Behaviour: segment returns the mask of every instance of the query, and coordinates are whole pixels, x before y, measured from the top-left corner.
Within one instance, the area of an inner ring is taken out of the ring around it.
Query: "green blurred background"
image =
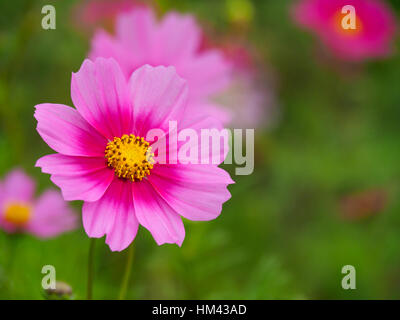
[[[195,14],[207,30],[212,30],[216,39],[229,35],[246,39],[255,49],[260,59],[259,69],[273,76],[280,115],[274,125],[265,130],[256,130],[256,161],[254,174],[247,176],[232,176],[237,184],[230,186],[232,199],[225,204],[221,216],[212,222],[185,222],[186,238],[181,248],[175,245],[157,246],[148,231],[141,227],[134,242],[135,252],[132,274],[127,299],[345,299],[400,299],[400,134],[400,57],[397,41],[395,54],[388,59],[357,65],[334,64],[319,56],[314,37],[294,26],[289,14],[290,1],[229,1],[191,1],[159,0],[156,4],[161,13],[171,9]],[[90,34],[75,25],[70,13],[78,1],[16,0],[0,2],[0,176],[16,166],[22,167],[37,180],[39,192],[52,186],[48,176],[33,166],[36,160],[51,151],[36,132],[33,111],[34,104],[45,102],[72,104],[70,97],[70,72],[78,70],[88,50]],[[29,235],[8,235],[0,230],[0,299],[43,299],[41,284],[43,265],[55,265],[58,279],[71,284],[77,298],[85,298],[86,286],[87,255],[90,241],[82,229],[43,242]],[[127,252],[111,253],[103,238],[96,241],[94,299],[112,299],[117,298]],[[57,11],[57,30],[41,29],[41,7],[46,4],[53,4]],[[349,264],[355,266],[357,273],[357,290],[343,290],[341,268]],[[398,17],[400,9],[399,1],[390,2]],[[73,203],[78,214],[82,203]],[[227,170],[233,173],[233,166],[226,166]]]

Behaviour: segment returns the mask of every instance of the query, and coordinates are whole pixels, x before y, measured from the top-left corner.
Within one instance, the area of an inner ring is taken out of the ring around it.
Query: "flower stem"
[[[93,279],[94,273],[94,262],[95,242],[96,238],[91,238],[90,240],[90,244],[88,256],[88,266],[87,285],[87,300],[91,300],[92,298]]]
[[[119,300],[124,300],[126,295],[130,278],[134,253],[134,249],[133,242],[128,248],[126,265],[122,282],[119,295]]]

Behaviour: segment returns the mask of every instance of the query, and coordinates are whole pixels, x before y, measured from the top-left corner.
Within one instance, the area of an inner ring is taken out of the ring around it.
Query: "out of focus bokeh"
[[[126,298],[134,299],[400,299],[400,62],[399,39],[394,34],[389,53],[366,59],[344,59],[336,54],[311,30],[300,26],[294,15],[294,5],[300,1],[213,0],[189,1],[160,0],[147,3],[160,15],[172,10],[195,15],[207,36],[207,45],[219,47],[228,55],[248,55],[256,75],[252,81],[252,94],[239,98],[225,97],[226,102],[241,101],[234,109],[246,123],[232,124],[232,127],[255,128],[255,171],[249,176],[234,176],[234,166],[224,165],[236,183],[229,187],[233,197],[224,205],[220,218],[209,222],[193,222],[185,220],[186,238],[181,248],[175,245],[157,246],[149,232],[141,227],[134,242],[133,270]],[[93,31],[99,27],[112,30],[112,16],[86,14],[86,1],[17,0],[0,2],[0,174],[1,180],[12,168],[22,168],[37,181],[38,194],[49,188],[57,189],[46,175],[34,166],[37,159],[52,152],[36,132],[33,114],[36,103],[51,102],[72,105],[70,94],[71,73],[77,71],[88,52]],[[56,268],[57,279],[69,284],[76,299],[85,298],[89,239],[81,226],[76,230],[45,241],[26,234],[9,234],[0,229],[0,299],[43,299],[42,266],[51,264]],[[94,299],[117,299],[127,253],[112,253],[102,238],[96,241],[94,287]],[[56,10],[56,30],[42,29],[42,6],[52,4]],[[344,265],[353,265],[356,270],[356,290],[344,290],[341,285]],[[400,12],[400,1],[386,0],[386,6],[397,20]],[[81,202],[71,204],[80,218]],[[246,118],[254,104],[257,116]]]

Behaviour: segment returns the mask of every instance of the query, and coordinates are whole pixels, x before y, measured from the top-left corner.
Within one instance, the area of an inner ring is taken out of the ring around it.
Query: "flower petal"
[[[35,182],[20,169],[15,169],[9,173],[6,177],[4,181],[2,189],[3,193],[2,198],[6,201],[15,201],[30,202],[33,197],[35,189]]]
[[[182,15],[175,12],[169,12],[160,23],[158,29],[158,42],[162,50],[158,50],[158,53],[162,55],[159,60],[171,62],[167,65],[172,65],[179,66],[181,61],[184,61],[192,56],[196,52],[200,45],[201,39],[201,31],[192,15]]]
[[[195,164],[210,164],[219,165],[224,161],[229,151],[229,142],[230,134],[228,130],[224,129],[219,119],[205,115],[202,110],[193,110],[192,104],[180,121],[177,129],[178,133],[178,140],[173,131],[169,131],[164,135],[158,138],[156,142],[154,137],[149,137],[149,142],[158,144],[151,144],[157,155],[157,160],[167,161],[165,163],[176,163],[175,159],[180,163],[184,164],[188,163]],[[181,152],[185,149],[189,149],[190,146],[190,150],[196,151],[187,156],[183,159],[179,158]],[[170,143],[177,140],[177,143]],[[174,160],[175,162],[169,161]]]
[[[59,192],[52,190],[48,190],[41,195],[35,204],[32,218],[26,227],[27,231],[39,237],[46,238],[55,236],[64,232],[72,230],[77,227],[77,217],[71,209],[69,208]]]
[[[117,18],[116,27],[116,33],[117,43],[121,44],[125,50],[131,53],[129,56],[130,58],[132,67],[131,72],[137,67],[154,60],[156,51],[158,51],[156,47],[157,42],[157,32],[155,16],[150,8],[139,8],[121,15]]]
[[[199,109],[204,113],[211,117],[220,121],[223,125],[227,124],[231,122],[234,114],[234,112],[233,112],[227,108],[221,105],[212,103],[201,103],[199,104],[194,104],[194,108],[195,107]]]
[[[228,200],[231,196],[226,185],[234,183],[226,171],[213,165],[200,165],[188,164],[186,165],[165,165],[155,166],[149,178],[150,182],[167,203],[177,212],[184,217],[190,220],[212,220],[220,215],[222,208],[222,204]]]
[[[41,168],[43,173],[55,175],[74,176],[80,175],[79,176],[87,174],[91,172],[101,170],[107,168],[106,163],[104,156],[102,157],[81,157],[67,156],[60,154],[52,154],[44,156],[37,161],[35,166]]]
[[[117,41],[110,35],[106,31],[100,30],[96,32],[91,41],[91,49],[88,55],[90,59],[94,61],[97,57],[110,58],[114,58],[119,64],[127,80],[130,76],[135,67],[135,63],[132,60],[132,56],[129,51],[124,48],[122,44]]]
[[[153,67],[146,65],[133,72],[129,83],[130,97],[133,104],[135,117],[135,121],[134,125],[136,134],[145,137],[148,130],[158,128],[164,130],[168,130],[168,121],[173,120],[179,121],[185,110],[187,95],[187,88],[186,81],[179,77],[173,67],[162,67],[164,66]]]
[[[126,248],[135,238],[138,228],[138,223],[133,204],[131,182],[115,178],[107,191],[100,200],[91,203],[85,202],[82,209],[83,217],[83,223],[86,233],[91,237],[98,238],[107,233],[106,242],[112,251],[120,251]]]
[[[5,197],[3,185],[2,181],[0,181],[0,218],[2,214],[1,211],[2,206],[3,208],[3,203],[5,199],[4,199]]]
[[[93,62],[89,60],[85,60],[77,73],[73,73],[71,84],[71,97],[76,108],[83,118],[87,121],[107,138],[111,140],[115,137],[119,137],[125,134],[130,134],[132,129],[132,108],[128,98],[126,80],[117,62],[113,59],[98,58]]]
[[[185,229],[181,217],[163,200],[146,180],[141,180],[143,181],[133,184],[133,196],[136,215],[139,223],[149,230],[159,246],[165,243],[175,243],[181,246],[185,236]]]
[[[201,100],[214,94],[227,87],[231,79],[231,66],[223,56],[221,53],[216,50],[208,50],[199,54],[198,54],[191,59],[186,59],[185,64],[177,68],[180,76],[187,80],[190,88],[190,97],[191,101]]]
[[[61,190],[65,200],[70,201],[76,200],[91,201],[96,201],[101,198],[114,178],[114,171],[106,166],[104,158],[78,157],[66,156],[58,154],[44,156],[36,162],[36,166],[42,168],[42,172],[51,174],[51,181],[57,185]]]
[[[35,117],[38,121],[37,130],[45,142],[54,150],[62,154],[73,156],[103,156],[107,140],[103,137],[81,117],[75,109],[64,105],[44,103],[36,106]]]

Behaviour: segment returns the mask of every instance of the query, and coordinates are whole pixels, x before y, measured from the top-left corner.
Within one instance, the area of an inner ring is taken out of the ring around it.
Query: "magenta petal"
[[[77,217],[71,209],[69,208],[59,192],[51,190],[48,190],[39,197],[34,207],[32,218],[26,227],[27,231],[39,237],[45,238],[52,237],[67,231],[75,229],[78,223]]]
[[[95,201],[101,198],[114,178],[114,171],[106,166],[104,158],[76,157],[55,154],[43,157],[37,161],[36,166],[41,167],[43,172],[51,174],[51,179],[61,190],[65,200],[70,201],[74,200]]]
[[[43,173],[55,175],[74,176],[79,176],[87,174],[94,171],[98,171],[107,168],[106,162],[104,157],[81,157],[67,156],[60,154],[52,154],[44,156],[37,161],[35,166],[41,168]]]
[[[226,171],[213,165],[196,165],[190,164],[188,165],[170,165],[156,166],[149,177],[149,180],[156,190],[167,202],[174,210],[184,217],[190,220],[212,220],[219,216],[221,212],[223,203],[227,201],[231,196],[226,185],[234,183]]]
[[[15,169],[8,174],[5,179],[2,187],[3,191],[2,198],[6,201],[16,201],[29,202],[32,200],[35,189],[35,185],[34,181],[21,170],[19,169]]]
[[[37,130],[45,142],[54,150],[62,154],[73,156],[104,156],[104,151],[108,141],[103,137],[81,117],[75,109],[64,105],[54,104],[41,104],[36,106],[35,117],[38,121]]]
[[[173,120],[179,121],[185,110],[187,95],[187,88],[186,81],[179,77],[173,67],[162,67],[164,66],[152,67],[146,65],[135,71],[132,75],[129,84],[130,95],[134,110],[135,118],[135,132],[139,135],[146,136],[148,130],[158,128],[168,131],[168,121]]]
[[[72,75],[71,88],[71,96],[74,104],[79,113],[95,128],[111,141],[115,137],[119,137],[125,134],[130,134],[132,130],[132,108],[128,99],[127,86],[126,80],[119,66],[112,58],[108,59],[98,58],[93,62],[89,60],[84,61],[79,71]]]
[[[114,179],[108,190],[100,200],[92,203],[85,202],[82,209],[83,215],[83,224],[86,232],[90,237],[99,238],[107,233],[106,242],[112,251],[120,251],[126,248],[135,238],[138,228],[138,222],[136,218],[133,204],[131,182],[125,181],[118,179]]]
[[[194,149],[196,146],[198,153],[197,158],[191,159],[189,163],[196,164],[210,164],[219,165],[224,161],[229,150],[229,135],[227,131],[224,131],[220,119],[216,117],[205,116],[204,110],[198,111],[200,110],[195,111],[192,105],[180,122],[181,128],[189,129],[197,131],[197,137],[201,137],[203,129],[208,130],[212,139],[209,139],[209,145],[205,144],[203,146],[199,138],[192,146]],[[180,141],[177,145],[178,151],[169,145],[167,153],[174,152],[178,152],[182,145],[187,143],[187,141]],[[213,146],[214,141],[220,145]],[[168,159],[168,155],[166,159]]]
[[[157,193],[151,185],[151,184],[144,180],[133,185],[133,196],[136,215],[140,224],[150,231],[158,245],[161,245],[165,243],[175,243],[181,246],[185,236],[185,229],[181,218]]]
[[[114,172],[109,169],[105,168],[100,170],[92,172],[82,176],[75,176],[51,175],[51,181],[61,189],[63,196],[66,201],[82,200],[91,202],[99,200],[105,192],[109,186],[114,176]]]

